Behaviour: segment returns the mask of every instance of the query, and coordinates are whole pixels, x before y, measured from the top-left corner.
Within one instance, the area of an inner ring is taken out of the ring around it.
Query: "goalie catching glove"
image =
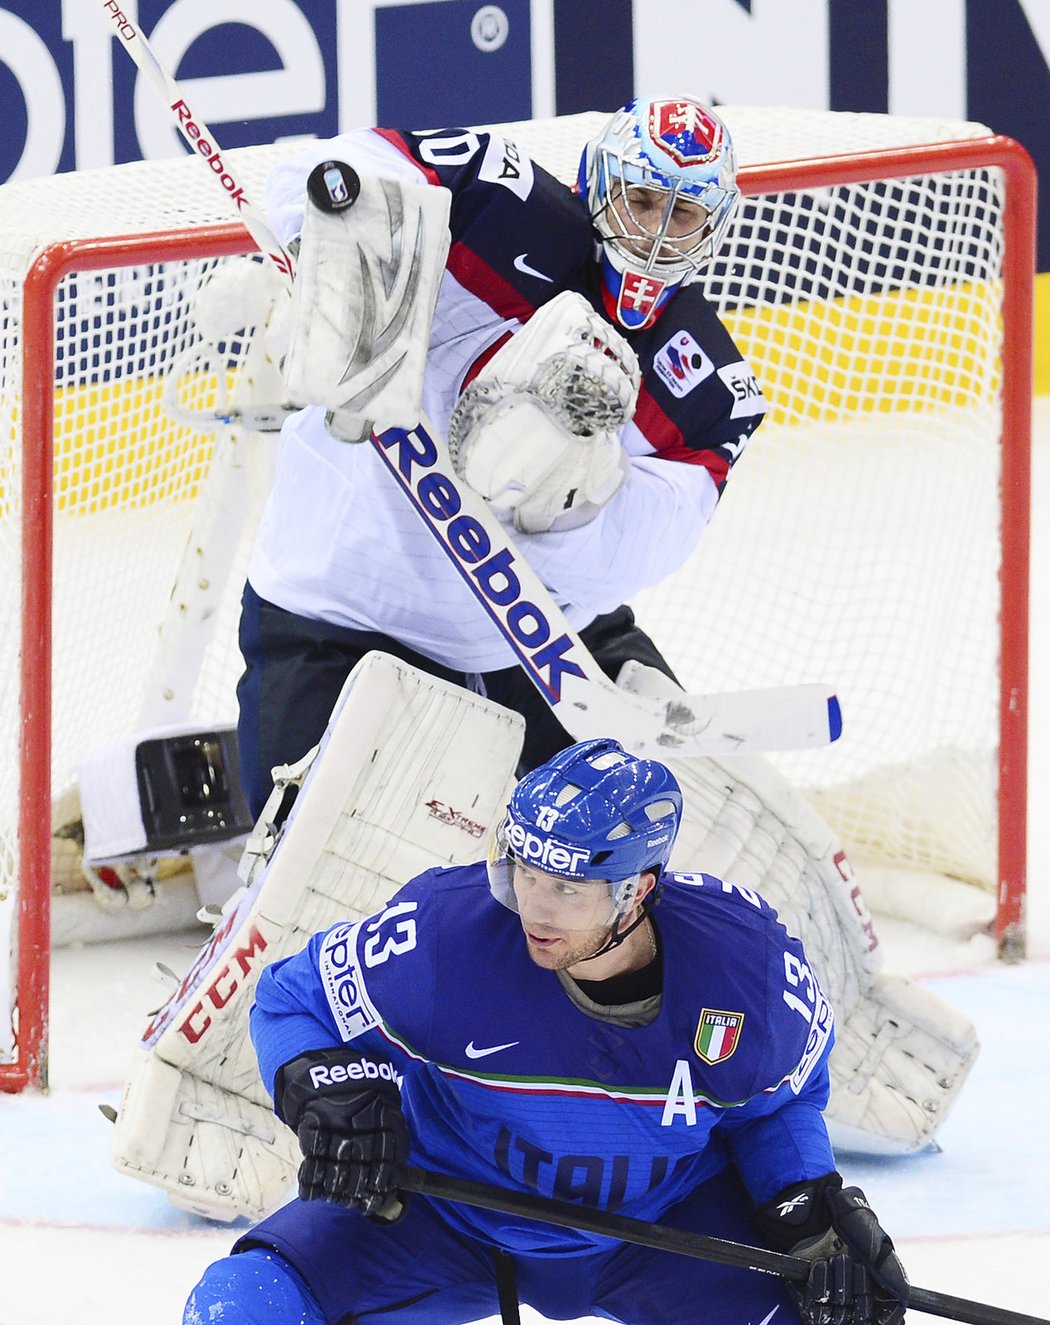
[[[835,1172],[818,1179],[791,1185],[755,1211],[756,1222],[772,1248],[812,1262],[807,1280],[788,1283],[805,1325],[899,1325],[904,1319],[910,1283],[894,1248],[859,1187],[843,1188],[841,1175]]]
[[[410,1145],[407,1126],[401,1109],[399,1088],[390,1064],[369,1060],[350,1047],[311,1051],[280,1067],[273,1092],[276,1112],[296,1133],[304,1157],[297,1177],[301,1200],[324,1200],[355,1209],[378,1222],[394,1222],[404,1211],[404,1198],[396,1189],[397,1170],[408,1160]]]
[[[539,309],[522,329],[500,348],[463,392],[451,415],[448,444],[456,472],[521,532],[536,533],[573,528],[594,518],[616,493],[626,478],[629,463],[616,431],[633,416],[641,375],[634,350],[578,293],[564,292]]]

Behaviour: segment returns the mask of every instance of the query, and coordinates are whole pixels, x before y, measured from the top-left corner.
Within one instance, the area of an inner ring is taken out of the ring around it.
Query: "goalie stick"
[[[794,1282],[807,1279],[812,1264],[803,1258],[596,1209],[406,1166],[400,1174],[400,1190],[569,1228],[729,1266],[777,1275]],[[973,1325],[1050,1325],[1046,1319],[915,1286],[910,1287],[908,1309]]]
[[[799,749],[825,745],[841,735],[841,715],[837,697],[828,686],[816,683],[710,695],[684,693],[670,700],[631,692],[605,676],[542,583],[482,499],[457,481],[444,440],[424,418],[412,429],[392,428],[370,435],[370,442],[477,601],[503,635],[516,658],[567,731],[577,740],[611,733],[639,754],[701,755]],[[114,0],[99,0],[100,7],[131,57],[164,100],[181,135],[237,210],[249,234],[291,289],[295,263],[243,188],[204,121],[195,115],[173,78],[161,65],[146,38]]]

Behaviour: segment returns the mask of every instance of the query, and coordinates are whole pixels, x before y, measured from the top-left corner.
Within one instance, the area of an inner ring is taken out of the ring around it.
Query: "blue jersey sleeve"
[[[250,1031],[263,1082],[271,1096],[277,1071],[282,1065],[311,1050],[329,1048],[343,1043],[326,1008],[318,1003],[316,955],[322,936],[318,935],[300,953],[274,963],[264,969],[257,984],[255,1002],[250,1014]]]
[[[836,1169],[823,1112],[829,1097],[828,1055],[833,1041],[829,1038],[807,1081],[797,1093],[789,1081],[770,1094],[757,1097],[740,1109],[728,1111],[715,1129],[726,1141],[735,1166],[755,1203],[765,1202],[791,1183],[819,1177]]]
[[[418,945],[419,911],[425,909],[434,871],[427,871],[401,890],[380,913],[361,921],[340,923],[312,937],[302,952],[267,966],[260,977],[249,1024],[264,1083],[270,1091],[280,1066],[311,1050],[351,1043],[365,1055],[393,1063],[400,1071],[411,1066],[414,1060],[407,1044],[420,1033],[433,1011],[433,970],[430,954]]]

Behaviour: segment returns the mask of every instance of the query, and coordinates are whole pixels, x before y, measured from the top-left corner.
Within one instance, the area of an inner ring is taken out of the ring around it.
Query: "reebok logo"
[[[370,1060],[363,1059],[357,1062],[347,1064],[317,1065],[310,1068],[309,1077],[314,1088],[318,1089],[351,1081],[374,1080],[386,1080],[400,1086],[399,1076],[389,1063],[376,1063]]]
[[[411,498],[416,509],[438,539],[447,556],[470,583],[479,601],[502,631],[505,625],[521,666],[554,706],[560,701],[563,675],[585,678],[585,671],[571,658],[573,644],[565,633],[554,639],[550,623],[538,607],[523,596],[521,583],[514,568],[515,555],[508,546],[494,550],[488,533],[480,521],[463,511],[463,500],[456,479],[438,468],[438,448],[421,424],[410,430],[391,428],[372,436],[377,449],[391,472]]]
[[[187,139],[191,141],[199,154],[204,157],[239,210],[246,202],[243,190],[228,172],[218,149],[214,147],[209,140],[203,137],[200,128],[193,119],[190,109],[182,99],[171,105],[170,109],[177,115],[180,128]]]

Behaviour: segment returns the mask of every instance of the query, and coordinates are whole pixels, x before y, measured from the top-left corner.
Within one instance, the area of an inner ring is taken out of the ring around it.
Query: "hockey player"
[[[490,502],[606,673],[614,679],[627,659],[672,672],[624,603],[683,564],[711,519],[730,470],[767,407],[752,373],[694,279],[716,252],[738,199],[732,142],[718,117],[685,97],[629,104],[583,150],[576,189],[567,188],[500,135],[454,128],[432,133],[364,129],[317,145],[276,170],[268,188],[269,216],[282,242],[302,241],[301,264],[317,263],[308,217],[310,171],[325,159],[348,163],[363,181],[383,181],[388,217],[403,216],[410,205],[397,191],[449,195],[448,226],[419,226],[424,285],[427,254],[437,253],[433,315],[405,347],[422,358],[421,407],[449,442],[460,475]],[[516,663],[508,646],[426,532],[369,446],[352,445],[362,434],[341,426],[340,412],[317,404],[292,416],[283,427],[275,480],[248,572],[240,631],[246,668],[239,687],[241,767],[252,812],[258,814],[269,791],[271,767],[300,758],[319,739],[344,679],[365,651],[377,648],[486,695],[527,717],[523,769],[534,766],[571,740]],[[349,340],[333,348],[334,375],[352,395],[355,370],[367,374],[391,336],[379,312],[387,285],[409,265],[391,239],[391,220],[370,227],[361,204],[351,210],[344,308]],[[298,314],[308,369],[328,339],[309,297]]]
[[[430,870],[408,883],[379,915],[317,934],[302,952],[268,967],[258,985],[251,1033],[278,1115],[296,1132],[303,1152],[298,1197],[240,1238],[232,1255],[210,1266],[191,1296],[184,1320],[309,1325],[354,1320],[468,1322],[498,1312],[497,1277],[513,1269],[520,1298],[552,1320],[597,1315],[635,1325],[803,1321],[821,1325],[898,1325],[909,1288],[897,1255],[859,1190],[841,1183],[823,1123],[833,1016],[800,946],[757,894],[705,874],[664,873],[683,810],[678,784],[665,765],[629,756],[615,740],[575,744],[525,776],[514,790],[487,863]],[[398,1167],[405,1160],[447,1173],[736,1240],[761,1242],[811,1260],[809,1281],[790,1288],[773,1276],[724,1267],[460,1205],[398,1194]]]

